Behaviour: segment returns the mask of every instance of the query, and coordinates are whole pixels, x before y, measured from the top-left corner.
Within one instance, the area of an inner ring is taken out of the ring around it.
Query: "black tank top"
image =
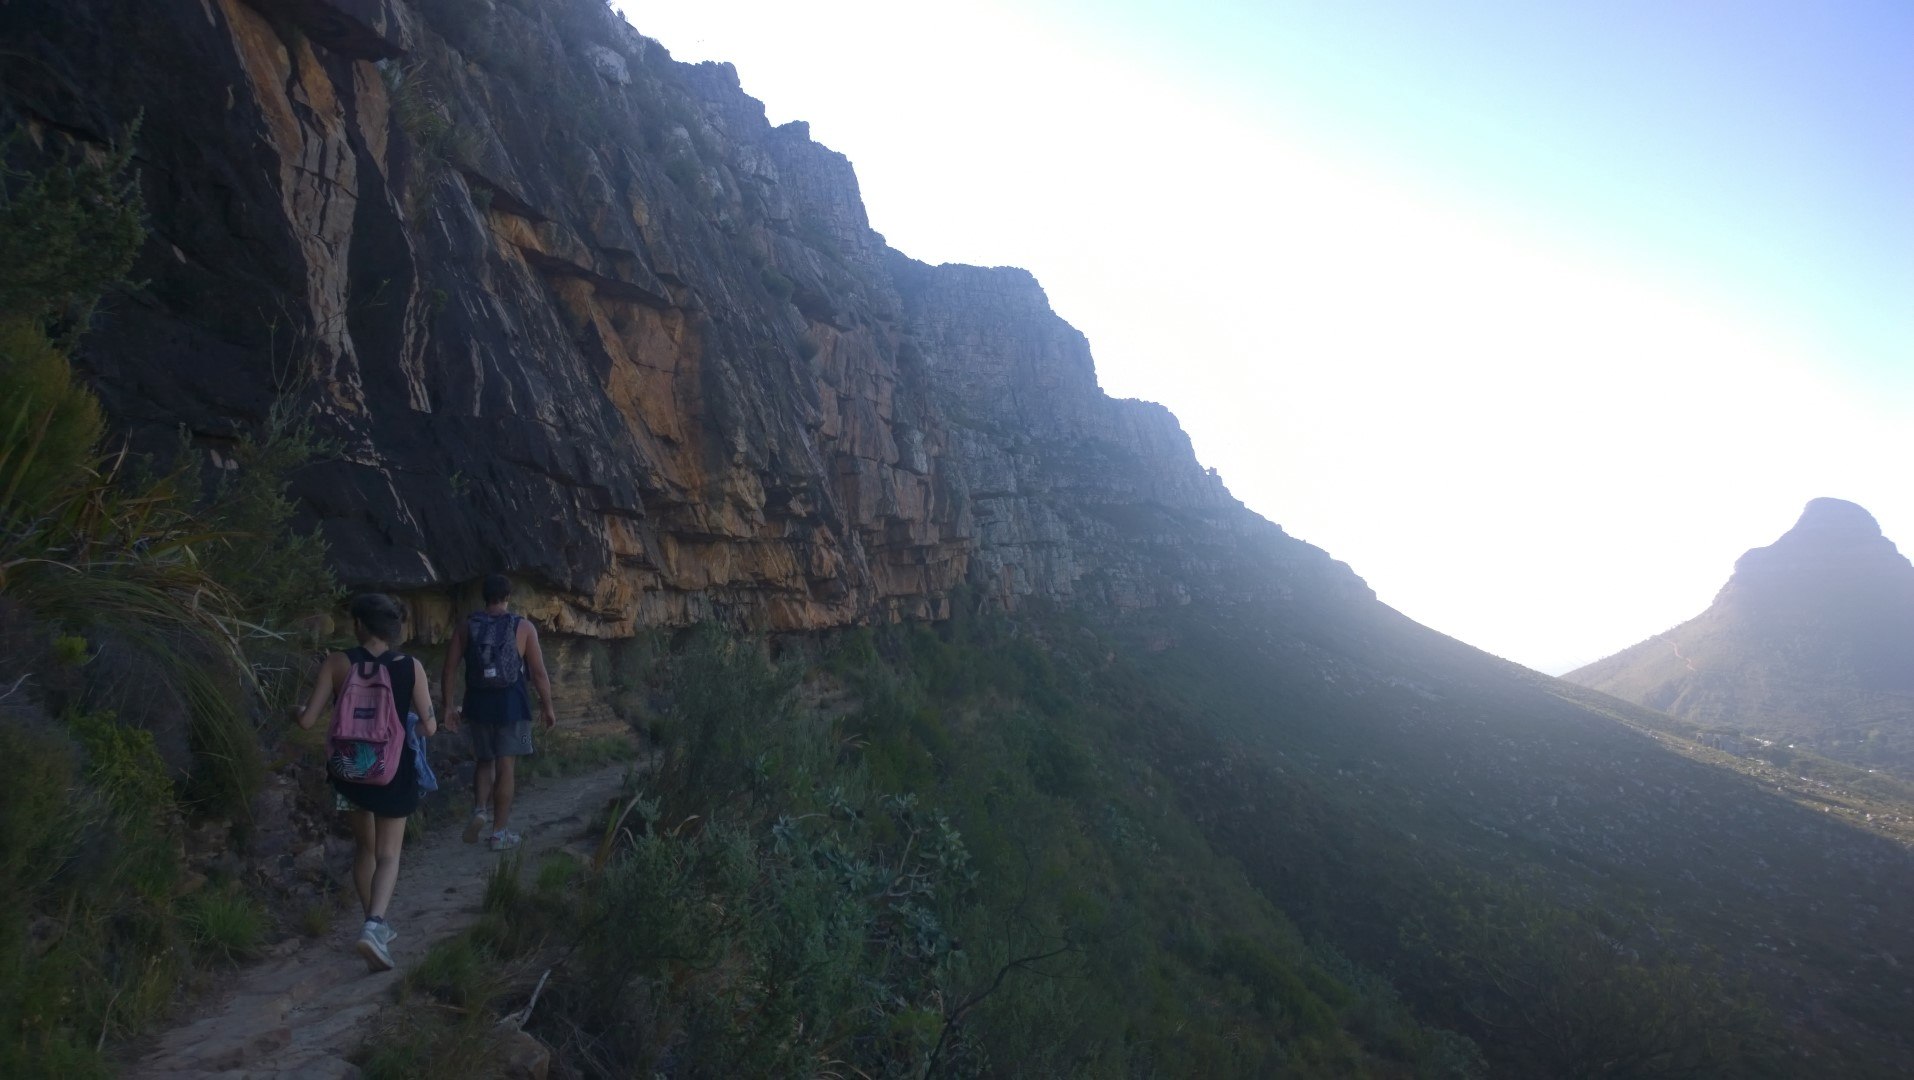
[[[412,708],[417,672],[417,667],[410,657],[391,649],[375,657],[363,647],[354,647],[345,651],[346,658],[354,665],[361,667],[369,663],[377,663],[385,667],[394,693],[394,702],[401,716]]]
[[[388,785],[370,785],[330,778],[334,789],[347,801],[380,817],[404,818],[416,810],[420,797],[414,754],[408,739],[397,771]],[[343,654],[355,667],[374,662],[385,667],[393,690],[395,705],[402,716],[412,708],[418,669],[411,657],[390,649],[374,658],[364,647],[354,647]]]

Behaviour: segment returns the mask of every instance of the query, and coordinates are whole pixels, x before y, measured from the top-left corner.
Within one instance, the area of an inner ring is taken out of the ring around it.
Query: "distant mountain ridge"
[[[1566,680],[1715,728],[1727,737],[1746,736],[1810,750],[1828,757],[1914,776],[1914,567],[1861,505],[1820,497],[1808,503],[1797,523],[1773,544],[1746,552],[1708,610],[1671,630],[1563,676]]]

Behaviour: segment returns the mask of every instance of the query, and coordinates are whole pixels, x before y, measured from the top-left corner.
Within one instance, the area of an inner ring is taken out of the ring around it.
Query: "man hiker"
[[[398,934],[384,918],[395,889],[408,816],[417,808],[428,775],[418,731],[429,737],[436,731],[427,675],[421,662],[396,650],[403,637],[403,612],[396,600],[380,593],[357,596],[350,606],[358,647],[326,656],[304,709],[294,709],[297,724],[310,730],[323,712],[334,713],[327,740],[327,767],[338,809],[347,813],[355,843],[353,880],[366,919],[355,947],[374,973],[394,967],[388,946]],[[408,730],[406,712],[416,713],[416,729]]]
[[[547,731],[555,726],[552,692],[536,629],[530,621],[506,610],[512,584],[503,574],[486,576],[481,590],[486,607],[456,626],[442,670],[442,692],[448,708],[447,728],[454,731],[467,724],[476,761],[474,810],[462,838],[471,844],[489,830],[488,843],[493,851],[517,847],[522,837],[507,828],[515,789],[515,759],[533,753],[527,675],[540,694],[540,722]],[[454,693],[454,678],[463,661],[463,704]]]

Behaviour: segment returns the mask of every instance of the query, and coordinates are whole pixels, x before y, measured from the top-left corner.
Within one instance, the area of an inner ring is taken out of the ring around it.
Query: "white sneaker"
[[[399,934],[387,922],[367,920],[354,948],[366,962],[370,972],[376,973],[390,970],[395,966],[389,952],[389,945]]]
[[[475,809],[464,830],[462,837],[463,842],[469,844],[477,842],[481,834],[487,831],[487,827],[490,823],[490,813],[484,808]]]
[[[519,846],[522,841],[520,834],[506,830],[500,830],[493,833],[489,840],[489,848],[494,851],[505,851]]]

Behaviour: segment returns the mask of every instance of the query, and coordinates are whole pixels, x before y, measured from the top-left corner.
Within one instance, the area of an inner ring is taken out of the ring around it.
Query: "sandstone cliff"
[[[596,0],[160,0],[88,4],[19,0],[0,8],[0,31],[35,61],[4,64],[4,116],[44,152],[136,136],[152,235],[135,273],[142,287],[110,304],[82,359],[111,414],[142,448],[166,451],[182,425],[209,455],[261,426],[277,401],[310,418],[340,452],[300,473],[294,490],[330,543],[344,581],[407,593],[431,634],[478,576],[503,567],[531,586],[530,608],[559,630],[602,637],[714,616],[776,631],[941,615],[960,584],[1008,607],[1033,597],[1125,608],[1240,596],[1368,597],[1349,570],[1248,511],[1197,461],[1175,418],[1159,406],[1104,396],[1084,337],[1053,314],[1038,283],[1023,270],[921,265],[891,250],[867,222],[851,164],[793,124],[773,128],[728,65],[681,65]]]

